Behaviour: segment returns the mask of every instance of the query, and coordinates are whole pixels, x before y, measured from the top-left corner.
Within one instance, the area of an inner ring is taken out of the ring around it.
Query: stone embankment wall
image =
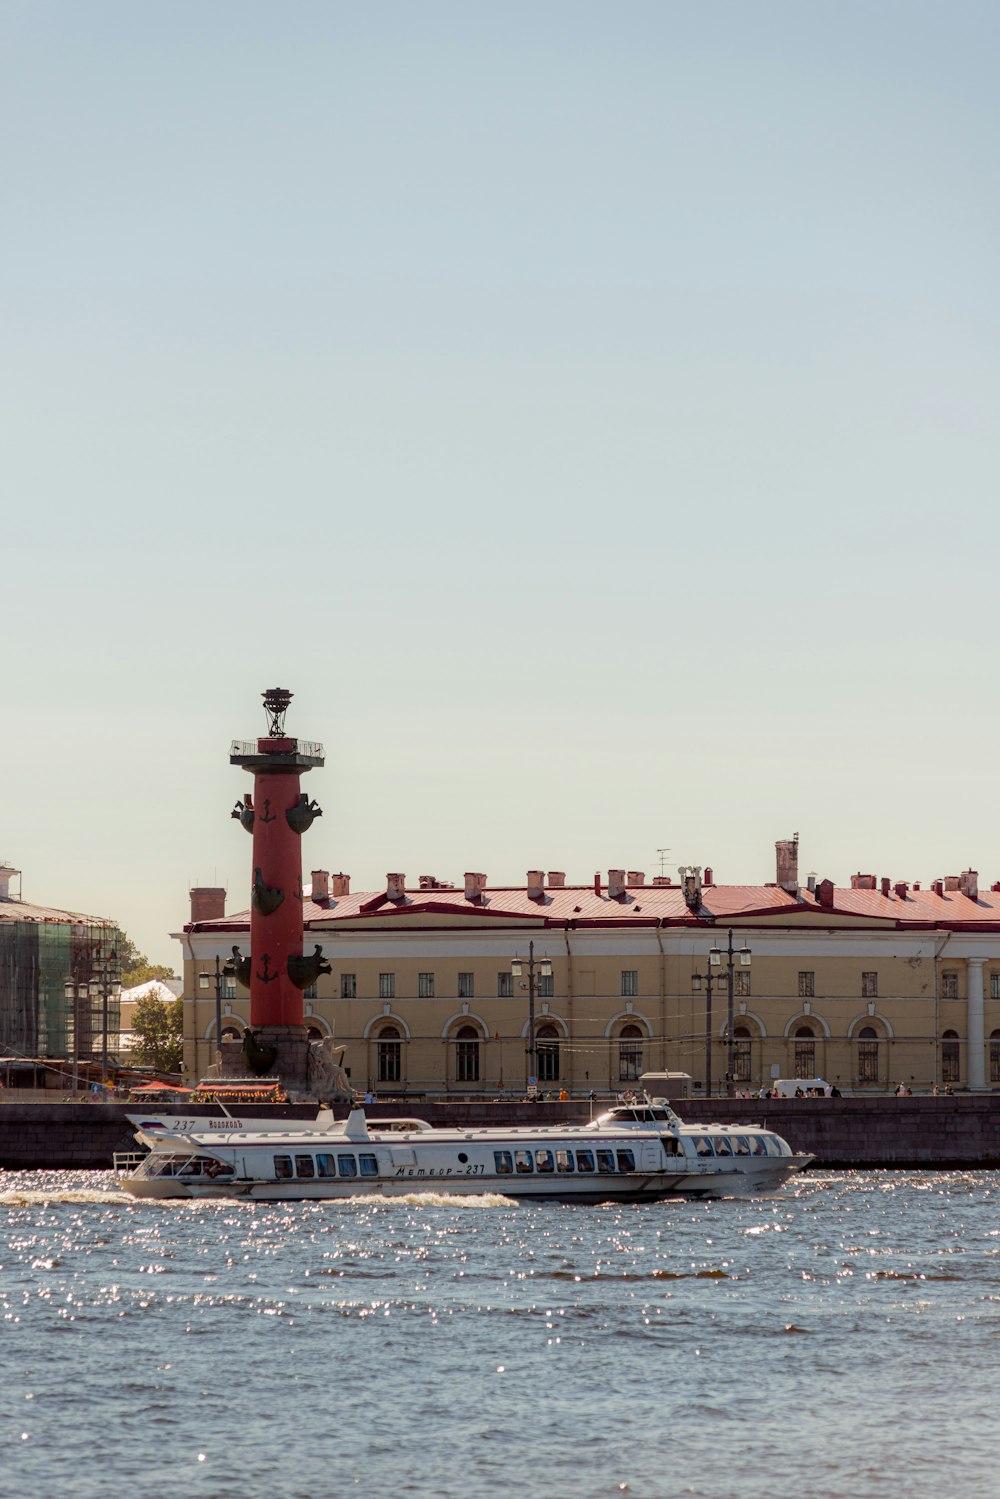
[[[781,1134],[798,1151],[815,1154],[818,1165],[836,1167],[1000,1167],[1000,1095],[962,1095],[950,1098],[940,1097],[753,1100],[683,1100],[677,1109],[688,1122],[758,1123]],[[190,1114],[183,1105],[162,1108],[118,1104],[0,1103],[0,1169],[110,1169],[114,1152],[137,1149],[126,1113]],[[410,1108],[401,1103],[372,1105],[366,1111],[372,1120],[416,1114],[433,1125],[523,1125],[587,1121],[591,1106],[578,1101],[564,1104],[436,1103],[422,1101]],[[315,1112],[310,1105],[271,1106],[272,1117],[305,1117]],[[261,1110],[233,1108],[233,1114],[257,1113]],[[204,1110],[221,1116],[221,1109]]]

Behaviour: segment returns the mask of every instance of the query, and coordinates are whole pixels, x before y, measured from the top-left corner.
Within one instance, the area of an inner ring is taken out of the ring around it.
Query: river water
[[[424,1194],[383,1204],[140,1204],[118,1196],[103,1173],[0,1173],[0,1496],[137,1496],[143,1499],[320,1499],[354,1493],[434,1499],[594,1499],[625,1494],[635,1499],[760,1499],[958,1495],[965,1499],[997,1493],[992,1376],[1000,1327],[1000,1173],[815,1173],[768,1199],[603,1207],[513,1204],[497,1196],[459,1201]]]

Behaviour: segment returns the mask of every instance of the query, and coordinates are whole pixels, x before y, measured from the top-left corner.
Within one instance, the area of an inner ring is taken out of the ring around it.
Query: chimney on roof
[[[817,877],[814,871],[807,874],[807,890],[811,893],[815,894],[817,882]]]
[[[834,896],[835,890],[834,883],[828,879],[824,879],[816,886],[816,894],[818,903],[821,908],[832,910],[834,906]]]
[[[600,896],[601,894],[601,878],[599,872],[595,872],[594,879],[594,891],[595,895]]]
[[[527,896],[529,900],[540,901],[544,900],[544,872],[539,870],[529,870],[527,874]]]
[[[312,870],[311,875],[311,898],[314,902],[329,898],[330,875],[328,871],[322,870]]]
[[[958,876],[952,875],[944,878],[944,887],[946,892],[953,892],[960,890],[960,880]]]
[[[483,900],[487,877],[484,873],[476,873],[466,872],[464,877],[465,883],[465,899],[470,902],[479,903]]]
[[[944,882],[939,879],[932,882],[931,887],[934,894],[940,897],[943,896],[944,890]]]
[[[692,910],[697,910],[701,902],[701,866],[680,866],[678,871],[681,879],[686,907]]]
[[[855,890],[872,890],[876,889],[876,877],[872,874],[867,874],[857,873],[851,876],[851,888]]]
[[[350,895],[350,875],[342,872],[339,872],[332,875],[332,894],[335,899],[339,899]]]
[[[10,896],[9,884],[11,879],[14,875],[18,875],[22,872],[5,863],[0,862],[0,900],[8,901],[14,898]]]
[[[217,887],[195,887],[190,890],[190,919],[192,923],[220,919],[225,916],[226,889]]]
[[[915,892],[919,892],[921,888],[921,885],[919,881],[913,882],[913,889]]]
[[[627,884],[631,887],[644,887],[645,883],[645,873],[641,871],[636,871],[632,870],[627,872]]]
[[[387,873],[387,899],[398,903],[405,900],[405,873]]]
[[[960,877],[960,888],[963,894],[972,901],[978,901],[978,872],[973,870],[965,870]]]
[[[797,894],[799,889],[798,874],[798,832],[789,840],[780,840],[775,843],[776,857],[776,884],[787,892]]]
[[[623,900],[626,894],[626,872],[621,869],[608,870],[608,895],[610,899]]]
[[[703,885],[707,887],[713,885],[714,881],[714,872],[712,866],[706,866],[704,871],[703,880]]]
[[[652,880],[652,885],[656,887],[666,887],[672,885],[672,878],[668,876],[654,876]]]
[[[882,896],[887,898],[889,896],[891,885],[891,880],[887,877],[882,877],[880,883],[881,892]]]
[[[566,879],[565,872],[559,871],[548,871],[548,883],[550,888],[565,888],[565,881]]]
[[[897,897],[901,900],[906,900],[908,892],[908,883],[900,881],[894,885],[894,890]]]

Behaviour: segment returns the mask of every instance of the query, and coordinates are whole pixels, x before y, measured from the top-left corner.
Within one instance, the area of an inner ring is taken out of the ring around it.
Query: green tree
[[[121,973],[121,981],[123,988],[133,988],[153,980],[169,980],[177,977],[172,968],[168,966],[151,964],[146,956],[141,952],[124,931],[120,931],[118,943]]]
[[[139,996],[133,1012],[131,1059],[140,1066],[148,1066],[165,1073],[179,1073],[182,1067],[183,1045],[183,1002],[180,998],[167,1002],[151,994]]]

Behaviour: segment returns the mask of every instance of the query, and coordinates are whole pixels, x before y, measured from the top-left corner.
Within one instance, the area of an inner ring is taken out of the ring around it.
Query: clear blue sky
[[[296,691],[289,727],[327,742],[328,767],[308,780],[326,813],[305,842],[305,859],[375,888],[389,869],[511,881],[538,865],[584,879],[607,867],[710,862],[721,881],[773,880],[773,840],[801,831],[802,865],[843,882],[854,869],[923,880],[973,864],[987,881],[1000,876],[994,663],[998,469],[998,8],[972,3],[307,3],[8,3],[3,6],[3,531],[7,645],[2,855],[23,868],[25,897],[116,917],[157,961],[170,961],[191,883],[227,883],[232,909],[246,906],[250,843],[227,813],[246,782],[228,763],[228,738],[260,729],[259,691],[275,683]]]

